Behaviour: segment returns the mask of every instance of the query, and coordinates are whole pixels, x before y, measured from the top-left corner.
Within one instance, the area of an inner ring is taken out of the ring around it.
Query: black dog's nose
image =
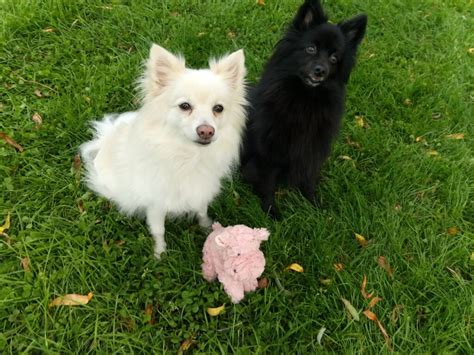
[[[326,70],[323,66],[319,65],[317,65],[314,69],[315,76],[316,75],[320,77],[324,76],[326,74]]]

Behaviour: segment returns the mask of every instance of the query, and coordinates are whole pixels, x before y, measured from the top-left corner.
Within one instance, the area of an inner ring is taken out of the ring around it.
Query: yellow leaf
[[[472,252],[471,255],[470,259],[472,260],[470,261],[474,261],[474,252]]]
[[[362,128],[368,128],[368,124],[366,122],[364,118],[364,116],[360,116],[359,115],[355,116],[355,118],[357,126],[361,127]]]
[[[256,4],[260,6],[265,6],[265,0],[256,0]]]
[[[328,287],[329,286],[331,286],[332,282],[332,280],[330,279],[321,279],[319,280],[321,284]]]
[[[425,140],[423,136],[417,136],[415,139],[415,141],[418,142],[416,143],[421,142]]]
[[[469,48],[468,51],[470,54],[474,54],[474,48]]]
[[[343,155],[339,156],[339,159],[344,160],[351,161],[352,159],[352,158],[346,155]]]
[[[43,29],[42,31],[46,33],[56,32],[55,31],[55,29],[50,27]]]
[[[183,354],[189,350],[189,349],[197,344],[197,342],[195,339],[191,338],[184,340],[181,344],[178,350],[178,355]]]
[[[408,98],[404,100],[404,105],[407,106],[411,106],[412,104],[412,103],[411,99]]]
[[[456,236],[458,232],[458,228],[454,226],[453,227],[449,227],[447,230],[448,235],[452,236]]]
[[[222,306],[214,308],[207,308],[207,313],[212,317],[218,316],[219,314],[223,312],[225,308],[225,304],[222,305]]]
[[[71,306],[86,305],[93,298],[93,294],[91,291],[88,295],[70,294],[69,294],[55,298],[54,300],[49,303],[49,307],[58,306]]]
[[[427,153],[431,156],[438,156],[439,154],[437,151],[433,150],[432,150]]]
[[[460,140],[464,139],[465,136],[464,133],[455,133],[457,134],[452,134],[446,135],[446,138],[454,139],[456,140]]]
[[[344,268],[344,264],[340,263],[336,263],[335,265],[334,263],[334,267],[337,272],[338,270],[338,272],[343,270]]]
[[[29,268],[30,261],[28,257],[25,257],[21,259],[20,262],[22,269],[27,272],[30,271],[30,266]]]
[[[354,320],[358,321],[360,320],[358,311],[354,308],[354,307],[347,299],[343,298],[341,298],[341,299],[350,315],[352,316]]]
[[[302,273],[304,272],[304,268],[300,265],[296,263],[292,263],[292,264],[288,266],[283,270],[286,271],[291,270],[297,272]]]
[[[6,217],[5,222],[1,227],[0,225],[0,233],[2,233],[10,228],[10,221],[11,223],[10,217],[10,213],[8,213]]]
[[[361,247],[365,247],[368,243],[364,236],[361,235],[357,233],[355,233],[355,237],[357,241]]]

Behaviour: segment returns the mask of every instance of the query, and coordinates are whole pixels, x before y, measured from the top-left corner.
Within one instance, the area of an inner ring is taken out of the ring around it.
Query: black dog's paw
[[[262,203],[262,208],[273,220],[277,220],[277,221],[282,219],[282,216],[279,210],[275,205],[275,203],[272,204]]]

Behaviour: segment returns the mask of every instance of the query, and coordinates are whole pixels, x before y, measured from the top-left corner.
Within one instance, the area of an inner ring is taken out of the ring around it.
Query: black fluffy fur
[[[278,184],[282,183],[299,189],[304,197],[316,203],[315,186],[319,179],[320,169],[330,152],[332,142],[337,135],[344,110],[345,87],[355,62],[357,49],[365,33],[367,19],[366,15],[360,15],[336,25],[328,23],[319,0],[306,0],[300,8],[281,41],[277,45],[263,72],[259,83],[249,93],[249,118],[241,161],[244,180],[252,185],[262,201],[262,208],[274,216],[279,215],[275,205],[274,195]]]

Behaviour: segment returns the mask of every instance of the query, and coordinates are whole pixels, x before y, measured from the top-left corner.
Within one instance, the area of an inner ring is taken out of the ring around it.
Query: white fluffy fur
[[[222,178],[229,175],[233,164],[238,161],[242,132],[245,125],[245,91],[244,78],[246,74],[243,51],[239,50],[219,60],[210,60],[210,69],[196,70],[185,68],[184,58],[175,56],[158,45],[153,44],[141,84],[144,105],[137,111],[105,116],[103,120],[94,122],[95,138],[81,145],[81,153],[86,166],[88,184],[92,190],[116,203],[123,212],[131,214],[141,211],[145,212],[148,224],[155,241],[155,254],[158,258],[167,246],[164,240],[164,222],[167,214],[178,215],[191,212],[197,214],[200,224],[207,227],[211,222],[207,215],[207,206],[219,192]],[[204,123],[216,129],[212,143],[205,145],[198,144],[196,128]],[[192,105],[192,111],[183,111],[178,106],[185,101]],[[213,107],[218,104],[224,107],[223,113],[213,112]]]

